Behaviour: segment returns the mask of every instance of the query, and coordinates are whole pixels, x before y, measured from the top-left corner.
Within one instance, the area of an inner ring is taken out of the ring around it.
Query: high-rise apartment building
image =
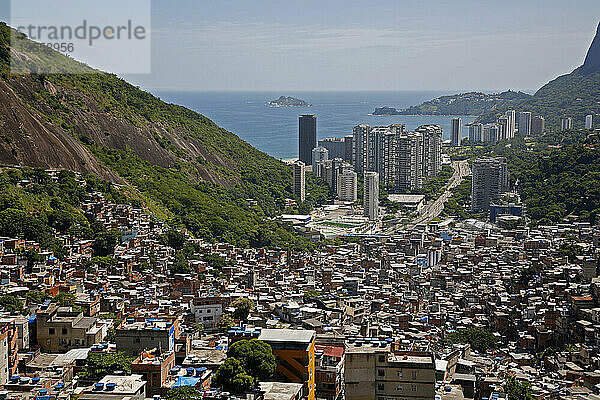
[[[355,172],[364,172],[367,158],[367,138],[370,134],[371,128],[368,124],[361,124],[353,127],[352,154],[352,161],[354,168]]]
[[[476,142],[480,142],[482,141],[483,133],[483,124],[479,123],[473,123],[469,125],[469,141],[473,143]]]
[[[430,124],[420,126],[414,131],[422,135],[423,154],[422,159],[422,177],[429,177],[436,176],[441,171],[442,167],[441,159],[443,135],[442,127],[439,125],[434,125]]]
[[[316,176],[320,176],[319,167],[319,163],[323,161],[328,160],[329,156],[329,152],[327,148],[318,146],[312,150],[312,171]]]
[[[593,130],[593,115],[590,114],[585,117],[585,129],[591,130],[592,128]]]
[[[510,126],[509,117],[505,116],[502,116],[498,118],[498,128],[499,128],[497,141],[498,140],[503,140],[509,138],[509,134]]]
[[[508,128],[506,138],[509,139],[513,138],[515,134],[516,130],[516,111],[514,110],[508,110],[505,114],[508,119]]]
[[[483,132],[482,136],[483,142],[489,143],[493,143],[497,142],[499,137],[500,137],[500,131],[501,129],[499,124],[495,123],[490,123],[492,124],[485,124],[483,127]]]
[[[541,116],[534,116],[532,119],[532,124],[531,133],[534,135],[543,135],[545,130],[545,119]]]
[[[318,141],[318,147],[323,147],[327,149],[329,158],[333,159],[334,158],[340,158],[344,159],[345,155],[345,138],[328,137],[330,138],[325,138]]]
[[[378,173],[381,182],[387,186],[390,191],[397,192],[404,192],[421,188],[424,178],[436,176],[441,170],[442,128],[438,125],[422,125],[413,132],[405,131],[404,125],[398,124],[387,126],[371,127],[367,125],[357,125],[353,131],[353,164],[356,172],[373,171]]]
[[[453,118],[451,122],[451,133],[450,131],[451,146],[459,146],[461,145],[462,135],[462,119],[460,118]]]
[[[507,163],[505,159],[501,157],[496,158],[486,157],[475,159],[472,166],[472,189],[471,212],[483,212],[488,210],[491,203],[497,202],[502,194],[508,190],[508,174]]]
[[[337,184],[337,193],[339,201],[355,202],[357,199],[357,173],[350,170],[348,170],[338,175]]]
[[[518,131],[519,135],[526,135],[526,136],[531,134],[531,112],[519,112]]]
[[[561,118],[561,131],[573,129],[573,125],[572,118],[568,117],[566,118]]]
[[[345,148],[343,159],[348,162],[352,162],[353,141],[353,135],[346,135],[344,138],[344,150]]]
[[[304,163],[301,161],[297,161],[293,166],[293,194],[303,202],[305,199],[305,172],[306,168]]]
[[[363,197],[364,215],[371,220],[377,220],[378,216],[379,208],[379,173],[371,171],[364,172],[364,190]]]
[[[317,142],[316,138],[317,132],[316,119],[315,115],[306,114],[299,117],[299,160],[306,165],[312,165],[312,150],[317,146]]]

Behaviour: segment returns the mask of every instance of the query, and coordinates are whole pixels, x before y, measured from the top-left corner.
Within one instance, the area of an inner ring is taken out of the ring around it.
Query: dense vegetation
[[[223,365],[218,368],[213,379],[213,385],[217,386],[234,393],[243,393],[255,387],[259,381],[265,381],[272,378],[276,367],[275,357],[269,344],[256,339],[249,340],[241,340],[233,344],[228,351],[228,357]]]
[[[475,350],[479,352],[485,352],[496,347],[497,343],[497,338],[491,332],[481,328],[470,328],[460,329],[447,335],[443,342],[447,345],[452,344],[468,344]]]
[[[82,370],[79,374],[82,379],[96,382],[107,376],[105,375],[113,374],[117,371],[121,371],[125,375],[131,375],[131,364],[135,357],[131,357],[122,352],[107,352],[105,353],[90,353]]]
[[[526,207],[526,213],[532,225],[557,223],[569,214],[580,215],[582,219],[593,223],[600,212],[600,151],[597,147],[600,143],[597,133],[584,130],[572,130],[559,133],[550,133],[541,137],[531,138],[516,137],[509,141],[504,141],[494,145],[479,145],[460,149],[460,155],[455,158],[470,159],[486,155],[506,157],[508,163],[511,186],[516,189]],[[453,190],[453,196],[446,202],[444,214],[466,218],[471,215],[464,207],[470,199],[470,177]]]

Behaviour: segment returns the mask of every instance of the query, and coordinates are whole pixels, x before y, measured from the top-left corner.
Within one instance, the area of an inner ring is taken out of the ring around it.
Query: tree
[[[223,270],[221,269],[229,264],[223,257],[222,257],[218,255],[214,254],[205,254],[202,258],[203,261],[207,262],[209,266],[218,270]]]
[[[3,309],[12,314],[21,314],[23,311],[23,304],[20,299],[15,296],[9,295],[4,295],[0,297],[0,305]]]
[[[85,380],[96,381],[100,380],[107,375],[112,374],[116,371],[122,371],[126,375],[131,375],[131,364],[135,358],[128,356],[123,352],[114,352],[112,353],[90,353],[83,368],[80,376]]]
[[[510,376],[505,382],[503,387],[505,391],[507,400],[532,400],[533,398],[531,391],[531,387],[529,383],[525,382],[520,382],[516,380],[514,376]]]
[[[24,297],[30,302],[36,304],[40,304],[47,300],[51,299],[51,296],[44,292],[38,291],[30,291],[26,293]]]
[[[219,320],[218,324],[220,333],[221,332],[226,332],[229,330],[233,327],[235,323],[231,315],[229,314],[223,314]]]
[[[267,380],[272,378],[276,367],[276,362],[270,345],[257,339],[241,340],[230,346],[228,353],[228,357],[238,359],[249,375],[261,381]]]
[[[181,386],[183,387],[174,388],[170,389],[165,396],[161,397],[165,400],[191,400],[202,399],[204,398],[204,394],[194,388],[187,386]]]
[[[247,298],[239,298],[234,301],[231,305],[236,308],[233,314],[233,318],[240,320],[247,320],[250,313],[254,308],[254,303],[251,299]]]
[[[75,305],[74,302],[76,298],[74,294],[66,292],[60,292],[55,298],[55,299],[58,303],[60,307],[72,307]]]
[[[175,255],[175,258],[169,272],[173,274],[182,273],[190,273],[192,270],[188,261],[185,255],[182,251],[178,251]]]
[[[160,240],[161,244],[169,246],[174,249],[179,250],[183,249],[184,245],[186,241],[186,237],[184,233],[171,228],[164,234],[160,236]]]
[[[120,242],[121,234],[120,232],[115,230],[104,232],[99,232],[96,236],[92,245],[93,253],[95,257],[105,257],[113,254],[115,246]]]
[[[472,348],[479,352],[483,352],[496,347],[497,339],[491,332],[481,328],[472,328],[460,329],[448,335],[445,340],[445,344],[454,344],[459,343],[466,344],[470,344]]]
[[[247,373],[242,362],[242,361],[232,357],[226,359],[224,363],[219,367],[214,376],[213,381],[216,386],[219,386],[226,390],[236,393],[243,393],[251,389],[255,386],[255,379]]]

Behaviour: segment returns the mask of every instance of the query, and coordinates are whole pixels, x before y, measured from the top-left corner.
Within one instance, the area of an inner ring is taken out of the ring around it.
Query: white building
[[[346,170],[346,171],[338,176],[337,183],[337,192],[339,200],[342,201],[355,202],[357,199],[357,174],[353,171]]]
[[[306,168],[304,163],[298,160],[293,166],[293,194],[300,199],[301,202],[305,201],[305,174]]]
[[[510,139],[514,137],[516,129],[516,111],[514,110],[508,110],[505,115],[508,117],[508,128],[506,136],[507,139]]]
[[[193,299],[190,303],[190,309],[194,316],[196,322],[202,324],[205,331],[213,331],[218,328],[218,324],[223,314],[223,303],[221,298],[215,296],[213,297],[202,297]]]
[[[587,115],[585,119],[585,129],[591,130],[592,128],[593,130],[593,115],[589,114],[591,115]]]
[[[328,160],[329,152],[325,147],[317,147],[312,150],[312,171],[316,176],[320,176],[319,173],[319,164],[320,162]]]
[[[469,125],[469,141],[473,143],[474,142],[482,142],[483,124],[479,123],[473,123]]]
[[[363,198],[364,214],[367,217],[371,220],[377,220],[378,216],[379,200],[379,174],[376,172],[368,171],[364,173],[364,194]]]
[[[572,118],[568,117],[569,118],[561,118],[561,129],[562,131],[567,130],[569,130],[573,128]]]

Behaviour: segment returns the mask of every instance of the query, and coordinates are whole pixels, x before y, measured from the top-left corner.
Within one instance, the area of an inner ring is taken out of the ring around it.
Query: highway
[[[426,223],[439,216],[442,212],[444,207],[444,203],[449,199],[452,194],[451,190],[460,184],[466,176],[470,175],[471,173],[468,163],[465,159],[464,161],[455,161],[451,163],[454,170],[454,174],[451,178],[449,183],[446,187],[445,191],[433,202],[425,206],[424,209],[419,212],[419,216],[412,221],[410,225],[414,226],[421,223]]]
[[[465,177],[471,174],[471,171],[468,164],[468,161],[464,160],[465,161],[456,161],[452,162],[454,173],[444,191],[436,200],[428,204],[420,211],[418,216],[414,220],[407,224],[398,224],[384,231],[387,234],[393,234],[394,231],[409,228],[414,228],[417,224],[426,223],[439,216],[442,212],[444,207],[444,203],[449,199],[452,194],[451,189],[459,185]]]

